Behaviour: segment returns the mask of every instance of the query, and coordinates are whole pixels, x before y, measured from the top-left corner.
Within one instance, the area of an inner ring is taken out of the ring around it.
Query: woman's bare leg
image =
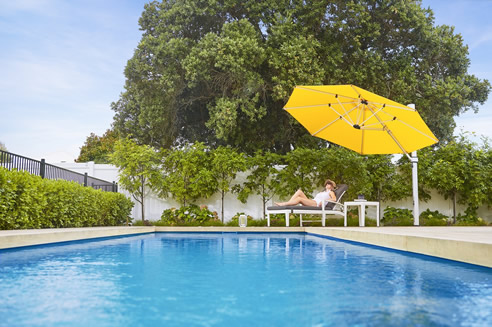
[[[296,198],[299,197],[307,199],[309,198],[303,193],[304,192],[300,189],[299,188],[296,192],[291,198],[288,202],[292,201]]]
[[[300,198],[309,199],[304,193],[301,189],[298,189],[295,193],[291,198],[289,201],[285,202],[275,202],[275,205],[281,206],[279,205],[286,205],[282,203],[288,203],[295,202],[295,199]]]
[[[310,199],[299,196],[296,197],[292,199],[287,202],[276,203],[277,205],[282,206],[288,206],[300,204],[308,206],[317,206],[317,204],[315,200]]]

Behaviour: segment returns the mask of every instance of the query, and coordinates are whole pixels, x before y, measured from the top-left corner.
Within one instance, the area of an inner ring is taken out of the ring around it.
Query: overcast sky
[[[87,136],[92,132],[102,135],[112,122],[113,112],[110,108],[110,103],[117,100],[124,84],[123,70],[140,39],[141,33],[138,28],[138,19],[142,13],[145,0],[5,0],[1,0],[0,8],[0,142],[4,143],[10,152],[37,159],[44,158],[49,162],[74,161]],[[492,1],[423,0],[424,6],[434,9],[437,24],[454,25],[469,46],[471,65],[469,72],[481,78],[492,80],[492,21],[489,16],[492,11]],[[468,113],[457,119],[457,124],[465,130],[492,137],[492,101],[487,101],[478,114]]]

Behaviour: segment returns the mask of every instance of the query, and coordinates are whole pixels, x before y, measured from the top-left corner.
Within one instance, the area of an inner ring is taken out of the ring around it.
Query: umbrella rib
[[[384,131],[384,128],[368,128],[364,126],[365,127],[361,127],[361,130],[367,130],[380,131]]]
[[[289,107],[285,107],[282,109],[286,110],[295,109],[299,109],[315,107],[324,106],[328,104],[324,103],[322,104],[309,105],[303,106]],[[343,102],[346,104],[356,103],[358,102]]]
[[[369,101],[368,102],[375,105],[385,105],[386,107],[390,107],[400,109],[414,112],[418,110],[414,109],[404,106],[406,107],[402,107],[389,104],[385,104]]]
[[[361,126],[361,129],[366,129],[366,127],[377,125],[380,125],[379,121],[378,123],[369,124],[367,125]],[[394,120],[392,119],[388,120],[381,121],[384,123],[390,122]]]
[[[324,126],[320,129],[314,133],[310,134],[313,136],[315,136],[323,130],[327,128],[333,124],[340,119],[338,118],[336,119]]]
[[[323,91],[307,88],[306,87],[296,86],[296,88],[300,89],[307,90],[324,94],[336,95],[338,94],[334,93]],[[348,99],[355,99],[356,101],[356,98],[346,96],[342,95],[337,95]]]
[[[372,109],[377,109],[377,110],[378,111],[374,112],[371,110],[372,115],[370,115],[367,119],[363,121],[360,125],[362,125],[374,116],[384,108],[384,104],[382,107],[378,109],[377,107],[373,106],[375,107]]]
[[[421,134],[436,142],[438,142],[438,140],[434,137],[430,136],[427,134],[414,127],[407,123],[402,120],[395,117],[393,119],[393,120],[397,120],[405,125],[410,128],[411,128]],[[389,116],[393,116],[394,115],[391,115],[385,111],[382,111]]]
[[[343,116],[343,115],[340,115],[333,107],[329,107],[334,111],[340,116],[334,120],[321,128],[317,131],[311,134],[313,136],[315,136],[322,131],[333,124],[337,121],[341,119],[342,119],[351,126],[352,126]],[[344,115],[347,115],[352,111],[355,110],[355,107],[348,112]]]
[[[343,109],[345,113],[348,117],[352,125],[354,124],[350,116],[349,117],[347,114],[347,112],[345,108],[338,98],[338,95],[336,98],[338,102]]]
[[[357,124],[360,125],[359,123],[364,109],[362,107],[361,110],[360,109],[357,115]],[[360,107],[362,103],[359,103],[356,108],[359,108]]]
[[[358,107],[355,107],[347,112],[343,115],[341,114],[331,106],[329,104],[329,108],[331,108],[338,116],[339,114],[339,119],[343,119],[345,122],[351,126],[353,126],[354,125],[350,123],[345,117],[345,115],[347,115],[351,112],[357,108]]]
[[[397,120],[405,125],[410,128],[411,128],[421,134],[436,142],[438,142],[438,140],[437,139],[432,137],[416,128],[403,121],[404,120],[397,119]]]
[[[379,122],[383,127],[383,130],[387,132],[389,135],[403,152],[405,154],[406,154],[409,159],[410,159],[410,157],[408,153],[403,147],[398,140],[393,134],[392,132],[382,120],[376,115],[371,107],[369,107],[369,109],[374,115],[374,116]]]
[[[357,90],[354,86],[355,85],[350,85],[353,90],[358,94],[359,98],[362,96]]]

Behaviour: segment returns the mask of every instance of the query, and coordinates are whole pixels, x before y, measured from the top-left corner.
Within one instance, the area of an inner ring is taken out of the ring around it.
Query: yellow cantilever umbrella
[[[288,101],[284,108],[314,136],[324,139],[362,154],[393,154],[402,153],[408,156],[412,163],[412,175],[414,212],[414,224],[419,226],[419,205],[418,196],[417,155],[410,157],[409,153],[436,143],[439,141],[433,134],[415,109],[393,101],[352,85],[330,85],[328,86],[297,86]]]
[[[380,96],[368,91],[352,85],[330,85],[326,86],[297,86],[294,90],[284,109],[303,125],[312,135],[345,147],[362,154],[390,154],[403,153],[407,154],[438,142],[437,138],[432,133],[415,109]]]

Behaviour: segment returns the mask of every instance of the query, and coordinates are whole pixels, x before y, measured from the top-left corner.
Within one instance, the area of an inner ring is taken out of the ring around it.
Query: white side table
[[[379,202],[375,201],[348,201],[344,203],[344,226],[347,226],[347,208],[350,206],[357,206],[359,209],[359,226],[365,226],[365,208],[369,206],[376,206],[377,225],[379,228],[379,219],[380,221],[379,212]]]

